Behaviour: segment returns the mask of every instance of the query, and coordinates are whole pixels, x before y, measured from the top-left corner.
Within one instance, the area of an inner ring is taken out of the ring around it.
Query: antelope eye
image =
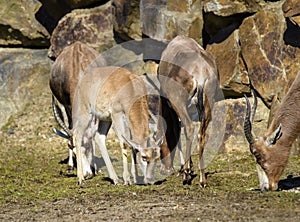
[[[147,157],[145,156],[140,157],[142,158],[142,161],[146,162],[147,161]]]

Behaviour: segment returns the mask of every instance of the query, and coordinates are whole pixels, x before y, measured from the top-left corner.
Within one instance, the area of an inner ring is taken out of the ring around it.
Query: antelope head
[[[138,153],[136,155],[137,159],[136,162],[138,163],[142,172],[144,176],[144,183],[147,184],[154,184],[155,181],[154,174],[155,165],[157,160],[160,159],[160,145],[161,145],[163,141],[163,137],[156,141],[151,143],[150,138],[147,139],[147,144],[145,145],[140,145],[140,143],[137,143],[131,140],[130,140],[123,136],[124,140],[135,150],[133,151]]]
[[[257,165],[256,167],[257,169],[260,186],[261,191],[273,190],[277,190],[278,186],[278,182],[281,175],[286,164],[287,157],[285,158],[283,157],[284,153],[280,152],[281,145],[279,140],[282,134],[282,128],[280,124],[273,129],[270,127],[266,134],[264,136],[256,138],[252,132],[252,123],[255,113],[257,105],[257,99],[255,94],[253,91],[254,98],[254,102],[252,110],[247,96],[245,96],[246,100],[246,105],[247,109],[244,124],[244,133],[247,140],[250,146],[250,152],[254,155]]]

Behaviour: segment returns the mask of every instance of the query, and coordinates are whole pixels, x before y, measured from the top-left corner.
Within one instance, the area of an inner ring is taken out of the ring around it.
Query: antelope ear
[[[271,147],[276,144],[277,140],[279,140],[282,135],[282,128],[280,123],[279,125],[275,131],[268,137],[266,138],[265,143],[268,147]]]

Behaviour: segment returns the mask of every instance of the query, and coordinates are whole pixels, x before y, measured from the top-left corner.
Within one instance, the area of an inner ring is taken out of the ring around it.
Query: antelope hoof
[[[160,170],[160,174],[163,175],[168,176],[174,174],[175,171],[173,167],[168,167],[162,166]]]
[[[200,183],[199,183],[202,188],[204,188],[208,186],[207,183],[206,179],[204,180],[203,181],[201,177],[200,179]]]
[[[81,180],[79,180],[78,183],[79,186],[83,186],[85,184],[85,180],[83,179]]]
[[[120,183],[119,179],[113,179],[113,184],[115,185],[119,185]]]
[[[200,186],[203,188],[207,187],[208,186],[206,182],[204,183],[205,182],[200,182]]]
[[[183,176],[183,185],[191,185],[192,183],[192,178],[191,174],[187,173],[184,173]]]
[[[73,173],[74,171],[74,167],[69,165],[67,165],[66,173],[67,172],[69,174]]]
[[[145,178],[144,180],[144,184],[147,185],[153,185],[155,182],[155,178]]]
[[[130,179],[128,179],[124,181],[124,185],[127,186],[133,185],[132,184],[132,183]]]
[[[94,173],[89,173],[85,175],[84,178],[86,179],[90,179],[94,177],[95,176]]]
[[[192,175],[193,171],[190,169],[183,169],[183,166],[180,171],[180,174],[182,174],[183,180],[183,185],[191,185],[192,181]]]

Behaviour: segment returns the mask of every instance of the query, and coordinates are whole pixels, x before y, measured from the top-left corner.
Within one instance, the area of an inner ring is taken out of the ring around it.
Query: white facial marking
[[[144,176],[146,176],[147,166],[148,165],[146,159],[145,161],[145,157],[144,159],[141,153],[140,156],[140,168]]]
[[[261,191],[265,191],[269,190],[269,181],[267,176],[265,172],[258,163],[256,166],[256,167],[258,175],[260,185],[260,189]]]

